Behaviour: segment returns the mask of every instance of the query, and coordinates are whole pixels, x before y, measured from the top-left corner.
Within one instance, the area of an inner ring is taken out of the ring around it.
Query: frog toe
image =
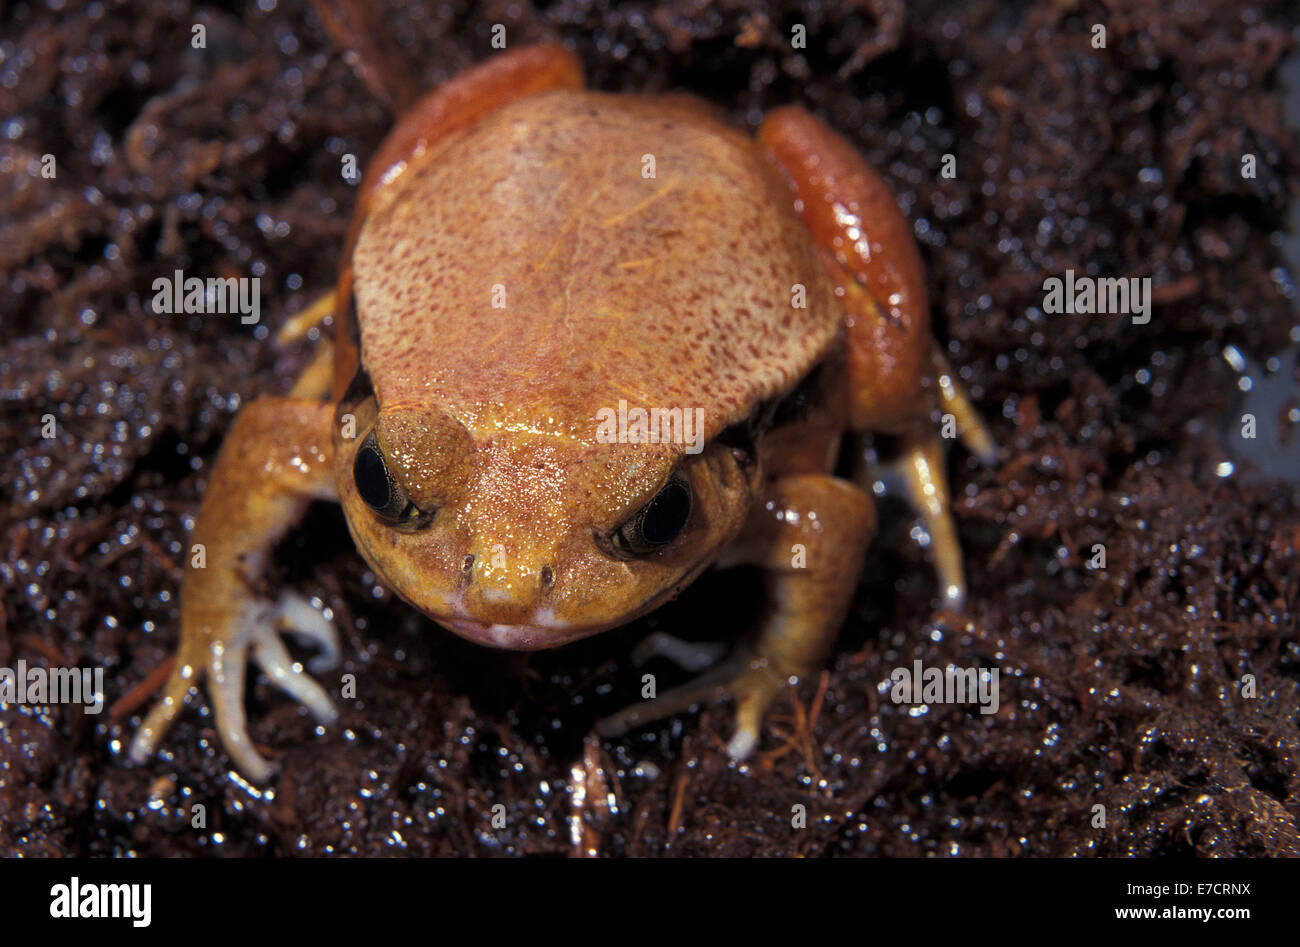
[[[237,770],[255,782],[265,782],[272,775],[273,767],[256,749],[249,734],[243,702],[248,646],[247,641],[239,641],[229,645],[221,642],[213,642],[208,668],[210,693],[214,708],[218,732]]]
[[[788,684],[788,679],[779,675],[765,660],[743,650],[695,680],[670,690],[655,698],[632,705],[600,721],[597,725],[597,734],[608,738],[622,735],[639,726],[682,713],[699,704],[720,702],[730,697],[736,701],[736,723],[734,733],[727,746],[728,754],[737,761],[747,758],[758,743],[764,714],[774,698]]]
[[[666,658],[684,670],[698,672],[716,666],[725,653],[728,646],[725,642],[695,642],[682,639],[664,632],[654,632],[642,640],[632,652],[632,662],[639,667],[658,657]]]
[[[902,438],[899,457],[883,463],[872,447],[859,444],[855,474],[861,487],[874,494],[896,495],[905,500],[919,518],[920,531],[914,531],[913,536],[920,545],[928,548],[938,577],[940,608],[961,612],[966,600],[967,586],[945,467],[946,463],[942,440],[937,436],[911,432]]]
[[[958,583],[950,583],[941,591],[941,604],[944,609],[959,612],[964,609],[967,595],[965,581]]]
[[[178,657],[160,696],[132,738],[127,754],[130,761],[137,764],[143,763],[155,754],[162,739],[183,708],[197,692],[198,673],[196,669],[201,666],[183,651]]]
[[[317,674],[337,667],[341,658],[341,651],[337,631],[332,621],[302,596],[290,592],[282,595],[275,607],[274,618],[277,629],[311,641],[321,652],[308,661],[308,669]]]
[[[753,662],[747,671],[733,682],[731,690],[736,700],[736,712],[735,731],[728,745],[728,753],[736,762],[746,759],[758,744],[763,717],[774,699],[789,682],[776,674],[763,663]]]
[[[334,666],[338,657],[337,637],[331,624],[304,600],[296,596],[285,595],[275,607],[274,623],[259,623],[252,635],[253,659],[279,688],[307,708],[318,722],[327,725],[337,721],[337,711],[328,693],[291,657],[280,636],[283,629],[321,641],[323,654],[310,663],[314,669],[324,657],[326,667]]]

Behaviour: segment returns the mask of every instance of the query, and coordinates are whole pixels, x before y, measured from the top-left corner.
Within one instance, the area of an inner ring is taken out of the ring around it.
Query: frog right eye
[[[394,525],[409,524],[419,519],[423,513],[410,500],[390,473],[373,431],[363,442],[354,459],[353,475],[358,494],[370,509],[382,519]]]

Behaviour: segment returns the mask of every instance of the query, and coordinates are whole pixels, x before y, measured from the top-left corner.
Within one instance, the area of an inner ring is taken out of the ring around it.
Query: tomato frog
[[[256,398],[239,412],[214,462],[193,533],[207,560],[183,576],[179,649],[173,671],[129,749],[135,760],[147,758],[205,676],[223,744],[244,776],[265,781],[273,769],[250,741],[242,700],[250,660],[324,724],[337,718],[330,695],[288,653],[280,635],[287,630],[312,636],[332,659],[339,653],[333,625],[295,594],[266,601],[251,589],[271,550],[316,498],[340,502],[357,549],[384,584],[436,623],[474,642],[505,650],[547,649],[626,624],[670,599],[712,566],[758,565],[766,588],[761,620],[733,653],[697,680],[600,722],[605,737],[717,698],[733,697],[737,716],[729,754],[743,760],[759,741],[764,710],[791,682],[820,668],[846,615],[876,522],[872,492],[831,472],[851,435],[886,434],[899,446],[896,472],[927,530],[944,606],[960,608],[966,590],[936,417],[950,413],[967,448],[989,462],[994,444],[933,341],[920,253],[888,186],[847,141],[801,107],[778,107],[751,135],[729,126],[701,101],[682,95],[607,94],[586,90],[576,56],[554,45],[502,53],[416,100],[383,142],[362,180],[331,308],[337,328],[286,396]]]

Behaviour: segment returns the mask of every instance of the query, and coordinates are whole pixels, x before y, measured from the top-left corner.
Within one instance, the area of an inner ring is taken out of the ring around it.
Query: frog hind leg
[[[693,705],[733,697],[736,701],[736,727],[727,751],[735,759],[745,759],[757,745],[763,715],[773,700],[792,680],[814,672],[826,656],[846,616],[875,525],[874,503],[866,493],[850,482],[824,474],[798,474],[775,479],[760,498],[722,565],[756,564],[765,572],[765,602],[759,631],[752,644],[742,645],[732,656],[696,680],[606,718],[596,726],[602,736],[616,736],[642,724],[683,712]]]
[[[958,610],[964,602],[966,589],[961,552],[952,516],[941,437],[928,421],[935,399],[955,419],[961,439],[981,459],[990,462],[995,454],[991,438],[933,341],[922,262],[908,223],[896,204],[891,188],[845,139],[800,107],[788,107],[771,111],[757,132],[760,145],[781,174],[836,286],[845,311],[851,429],[898,436],[902,455],[897,468],[909,499],[927,529],[944,605]]]
[[[333,626],[301,597],[286,594],[275,604],[260,599],[250,587],[272,546],[297,522],[311,499],[335,499],[332,438],[333,406],[309,397],[262,398],[250,403],[237,417],[218,454],[195,526],[181,595],[181,639],[175,665],[159,699],[135,735],[128,754],[137,763],[149,757],[206,674],[221,737],[237,768],[255,781],[265,781],[272,769],[249,738],[243,707],[245,665],[250,656],[278,686],[306,706],[321,723],[331,723],[337,714],[326,691],[293,663],[278,635],[289,629],[316,640],[330,660],[337,657],[338,646]],[[297,394],[315,393],[322,379],[307,372]]]

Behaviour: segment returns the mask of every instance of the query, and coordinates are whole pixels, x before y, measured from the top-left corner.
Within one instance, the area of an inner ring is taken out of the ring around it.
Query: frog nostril
[[[543,590],[549,591],[554,583],[554,574],[553,569],[548,565],[544,565],[541,570],[540,577]]]
[[[474,554],[470,554],[465,557],[462,568],[464,573],[471,574],[475,560]]]

